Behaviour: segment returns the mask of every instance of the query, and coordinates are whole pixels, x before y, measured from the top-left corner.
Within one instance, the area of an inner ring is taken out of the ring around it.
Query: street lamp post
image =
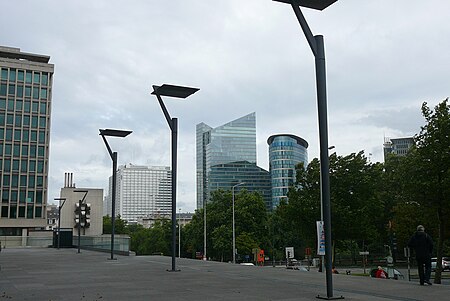
[[[179,212],[178,225],[179,229],[178,242],[178,254],[180,259],[181,257],[181,208],[179,208]]]
[[[332,273],[331,238],[331,219],[330,196],[329,169],[328,144],[327,113],[326,76],[324,42],[322,35],[313,35],[299,7],[301,6],[319,10],[323,10],[338,0],[272,0],[279,2],[287,3],[291,5],[304,34],[315,58],[317,98],[319,131],[320,153],[320,168],[322,196],[323,219],[324,223],[325,241],[325,265],[326,273],[327,297],[319,296],[316,297],[320,299],[342,299],[342,296],[333,298]]]
[[[127,136],[133,132],[127,130],[107,129],[100,129],[99,131],[105,144],[109,154],[112,160],[113,165],[112,170],[112,190],[111,195],[112,193],[111,200],[112,205],[111,220],[111,249],[110,260],[114,260],[114,247],[115,225],[115,214],[116,192],[116,188],[117,166],[117,152],[113,152],[107,141],[106,136],[115,137],[119,137],[123,138]]]
[[[59,201],[58,210],[58,233],[57,248],[59,251],[60,247],[60,233],[61,215],[61,210],[65,203],[66,199],[67,198],[54,198],[55,201]],[[63,201],[62,203],[61,205],[61,201]]]
[[[184,99],[199,90],[198,88],[187,87],[164,84],[160,86],[153,85],[153,91],[151,94],[156,96],[171,131],[171,145],[172,167],[171,165],[172,173],[172,246],[172,267],[171,271],[176,271],[175,267],[176,249],[176,188],[177,166],[177,147],[178,125],[178,118],[172,118],[167,110],[161,97],[164,96]]]
[[[235,257],[236,253],[235,238],[235,194],[234,192],[236,187],[246,184],[243,182],[241,183],[239,183],[233,186],[232,187],[232,238],[233,256],[233,264],[237,263],[236,262],[236,258]]]

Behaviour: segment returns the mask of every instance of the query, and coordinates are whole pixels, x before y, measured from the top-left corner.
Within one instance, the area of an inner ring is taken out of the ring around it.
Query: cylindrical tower
[[[271,177],[272,191],[272,209],[275,209],[283,198],[287,198],[288,189],[294,184],[296,174],[295,167],[298,163],[303,162],[305,169],[308,163],[308,156],[307,151],[308,145],[307,141],[297,136],[290,134],[277,134],[269,137],[267,141],[269,148],[269,169]]]

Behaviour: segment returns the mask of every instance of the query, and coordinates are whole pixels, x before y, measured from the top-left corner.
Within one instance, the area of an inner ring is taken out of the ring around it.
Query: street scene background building
[[[1,206],[0,223],[0,235],[26,235],[28,229],[45,229],[47,223],[46,214],[47,199],[49,152],[51,110],[52,104],[52,86],[54,65],[49,63],[51,56],[21,52],[19,48],[0,47],[0,175]]]
[[[153,216],[153,215],[166,216],[171,214],[171,171],[170,167],[162,166],[142,166],[130,164],[119,166],[117,173],[116,209],[115,214],[130,223],[137,223],[142,217]],[[109,191],[105,205],[107,208],[111,208],[112,197],[112,175],[109,180]],[[111,210],[106,211],[107,215],[111,215]]]
[[[290,186],[291,188],[295,182],[296,176],[296,165],[302,162],[305,170],[308,164],[308,155],[307,151],[308,145],[307,141],[297,136],[290,134],[279,134],[270,136],[267,141],[269,148],[269,169],[271,178],[272,200],[271,209],[275,209],[279,204],[282,199],[287,199],[287,194]]]

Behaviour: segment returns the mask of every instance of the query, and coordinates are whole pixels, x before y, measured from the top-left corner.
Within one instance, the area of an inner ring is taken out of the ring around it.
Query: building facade
[[[412,137],[396,138],[386,138],[385,136],[385,140],[383,145],[384,155],[384,159],[386,162],[386,158],[388,154],[393,154],[401,156],[405,156],[408,152],[410,148],[414,145],[414,138]]]
[[[307,151],[308,145],[307,141],[297,136],[289,134],[279,134],[270,136],[267,141],[269,148],[269,168],[271,180],[271,187],[272,191],[271,202],[272,209],[275,209],[279,204],[282,199],[287,199],[287,194],[289,189],[295,182],[296,172],[295,167],[301,162],[306,169],[308,162],[308,153]]]
[[[127,164],[119,167],[117,174],[117,181],[115,214],[119,216],[130,223],[137,223],[141,217],[156,215],[171,215],[171,171],[170,167],[158,167],[140,166],[131,164]],[[111,209],[112,195],[112,177],[110,177],[109,184],[109,193],[106,199],[106,207]],[[106,214],[111,215],[109,211]]]
[[[208,174],[211,172],[213,166],[234,162],[245,161],[256,166],[256,113],[252,113],[215,128],[211,127],[202,122],[196,126],[196,158],[197,202],[197,209],[202,208],[208,199],[210,192],[209,188],[215,185],[209,182]]]
[[[103,189],[93,188],[75,188],[74,185],[69,185],[60,189],[60,198],[64,198],[64,204],[61,209],[60,225],[62,229],[72,229],[74,237],[78,232],[77,215],[76,210],[80,200],[82,200],[86,192],[87,192],[85,199],[82,204],[88,204],[90,211],[87,217],[89,225],[82,227],[80,235],[87,236],[95,236],[102,235],[103,231]]]
[[[227,190],[231,190],[233,186],[240,183],[245,183],[236,189],[245,189],[250,192],[256,192],[260,193],[264,200],[267,209],[271,211],[271,181],[269,172],[259,167],[255,163],[251,163],[247,161],[241,161],[237,162],[233,162],[224,164],[213,165],[209,173],[208,188],[210,192],[220,189]]]
[[[45,229],[47,222],[46,215],[48,176],[48,171],[52,85],[54,65],[49,63],[50,56],[20,52],[19,48],[0,47],[0,182],[1,200],[0,223],[0,235],[26,235],[27,229]]]

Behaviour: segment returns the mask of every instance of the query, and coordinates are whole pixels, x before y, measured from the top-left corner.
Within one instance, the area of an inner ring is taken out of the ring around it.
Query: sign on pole
[[[294,257],[294,247],[286,247],[285,250],[286,254],[286,258],[289,259],[293,259]]]
[[[325,255],[325,238],[324,225],[323,221],[318,221],[316,222],[317,228],[317,255]]]

